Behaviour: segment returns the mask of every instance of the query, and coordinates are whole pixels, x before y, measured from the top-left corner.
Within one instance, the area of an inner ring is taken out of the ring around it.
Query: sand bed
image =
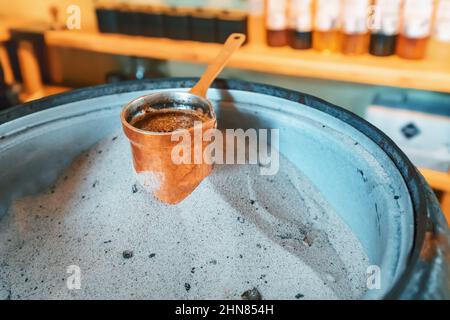
[[[261,176],[257,165],[226,165],[216,166],[213,173],[183,202],[174,206],[165,205],[155,200],[137,185],[131,167],[131,158],[128,142],[122,133],[118,133],[102,141],[86,153],[79,156],[53,186],[44,193],[15,201],[6,216],[0,220],[0,298],[25,299],[93,298],[180,299],[239,299],[246,290],[257,288],[263,299],[314,299],[359,298],[365,291],[367,259],[359,242],[308,179],[284,158],[280,158],[280,172],[274,176]],[[67,290],[67,269],[71,264],[81,268],[81,290]]]

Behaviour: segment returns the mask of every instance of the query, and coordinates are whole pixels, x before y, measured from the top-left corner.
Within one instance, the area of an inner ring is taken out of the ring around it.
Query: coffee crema
[[[173,109],[167,109],[169,110],[164,110],[148,112],[145,114],[134,119],[130,123],[131,125],[139,129],[152,132],[172,132],[181,129],[188,129],[193,127],[195,122],[204,122],[210,119],[207,115],[200,111]]]

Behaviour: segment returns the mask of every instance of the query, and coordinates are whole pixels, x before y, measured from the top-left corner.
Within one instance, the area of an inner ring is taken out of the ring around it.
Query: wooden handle
[[[218,55],[208,67],[200,79],[196,84],[189,92],[198,96],[205,97],[207,91],[211,84],[218,75],[223,69],[231,57],[234,52],[241,47],[247,37],[243,34],[237,33],[232,33],[227,39]]]

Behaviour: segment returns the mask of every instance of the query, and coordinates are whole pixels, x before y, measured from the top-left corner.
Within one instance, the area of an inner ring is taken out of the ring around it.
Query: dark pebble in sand
[[[188,291],[191,289],[191,285],[189,283],[185,283],[184,286],[187,292]]]
[[[155,257],[156,254],[154,253],[152,253],[148,256],[151,258]]]
[[[123,258],[128,259],[129,259],[133,257],[133,251],[129,250],[125,250],[124,252],[123,250]]]
[[[313,245],[313,241],[312,237],[304,236],[303,240],[302,240],[305,245],[309,247],[311,247]]]
[[[294,297],[297,299],[299,299],[304,297],[304,295],[299,293],[300,294],[298,294]]]
[[[250,204],[253,205],[255,202],[255,200],[250,200]]]
[[[137,193],[138,190],[136,185],[135,183],[132,187],[132,193]]]
[[[248,290],[241,294],[241,298],[244,300],[262,300],[262,298],[260,292],[255,288],[251,288],[253,289]]]

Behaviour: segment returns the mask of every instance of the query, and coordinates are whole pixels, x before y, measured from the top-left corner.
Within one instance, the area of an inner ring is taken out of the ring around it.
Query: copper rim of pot
[[[206,99],[187,92],[159,92],[139,97],[128,103],[123,109],[121,113],[121,120],[123,125],[128,129],[141,134],[155,136],[171,136],[174,132],[157,132],[144,130],[137,128],[130,123],[135,118],[144,114],[146,109],[154,109],[155,111],[168,109],[183,110],[192,110],[201,111],[209,117],[212,121],[216,121],[216,116],[213,108],[210,102]],[[194,127],[187,129],[191,132],[194,128]]]

